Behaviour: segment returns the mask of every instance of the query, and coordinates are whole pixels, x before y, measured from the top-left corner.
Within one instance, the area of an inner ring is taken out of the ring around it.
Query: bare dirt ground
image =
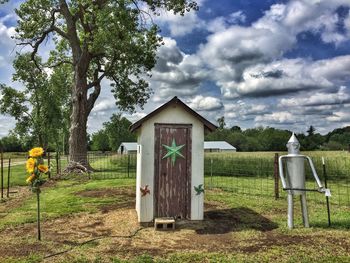
[[[45,257],[47,262],[66,260],[73,257],[78,252],[91,257],[98,255],[109,257],[117,256],[123,258],[131,258],[146,253],[153,256],[163,257],[170,253],[183,252],[191,252],[255,253],[276,246],[283,247],[296,245],[317,246],[326,240],[327,235],[292,235],[284,234],[276,230],[278,226],[273,222],[250,209],[241,207],[235,208],[229,208],[220,203],[211,202],[205,203],[205,220],[201,222],[185,221],[177,222],[176,231],[155,231],[153,227],[142,227],[138,224],[134,204],[135,200],[134,188],[125,189],[104,189],[78,192],[77,195],[89,197],[117,197],[123,201],[112,205],[101,206],[99,212],[91,214],[81,213],[42,222],[42,242],[36,241],[36,224],[28,224],[7,228],[0,232],[1,239],[0,254],[3,258],[10,257],[16,258],[28,256],[33,253],[39,254]],[[330,242],[336,246],[340,245],[342,249],[339,253],[350,253],[350,241],[348,237],[340,236],[339,238],[333,237]],[[250,234],[243,234],[246,230]]]

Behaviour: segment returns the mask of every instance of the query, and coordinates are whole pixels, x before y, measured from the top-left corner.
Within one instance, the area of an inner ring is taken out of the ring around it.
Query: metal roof
[[[230,150],[236,150],[236,148],[230,144],[225,141],[205,141],[204,144],[204,149],[213,149]]]
[[[120,145],[118,150],[122,147],[120,146],[124,146],[124,151],[137,151],[137,143],[135,142],[122,142],[121,145]]]

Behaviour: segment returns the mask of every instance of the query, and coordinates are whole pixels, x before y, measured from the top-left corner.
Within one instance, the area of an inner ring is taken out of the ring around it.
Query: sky
[[[282,0],[278,1],[270,0],[199,0],[199,12],[192,11],[181,16],[164,11],[154,20],[160,27],[165,45],[161,46],[157,53],[158,59],[149,82],[153,92],[144,109],[137,108],[135,114],[123,113],[132,123],[176,96],[214,124],[219,117],[224,116],[228,128],[237,125],[244,129],[265,126],[305,133],[309,126],[313,125],[319,133],[324,134],[334,129],[350,125],[350,0]],[[27,49],[20,50],[12,39],[17,20],[14,10],[23,1],[14,1],[0,5],[0,82],[21,89],[21,84],[10,81],[13,73],[12,62],[16,52],[23,52]],[[102,128],[102,123],[108,121],[112,114],[119,111],[111,94],[108,81],[103,81],[103,90],[88,120],[88,132],[93,133]],[[15,125],[15,120],[8,116],[0,115],[0,137],[6,135]],[[46,59],[53,44],[49,41],[38,51]]]

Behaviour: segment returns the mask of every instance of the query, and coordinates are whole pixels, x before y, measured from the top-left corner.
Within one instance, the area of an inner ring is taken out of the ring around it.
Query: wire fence
[[[90,167],[89,177],[93,179],[106,179],[129,178],[136,178],[136,154],[121,154],[113,152],[88,152],[87,156],[74,156],[72,159],[82,164],[88,163]],[[67,155],[62,155],[55,153],[55,162],[51,164],[51,169],[54,174],[62,173],[69,162],[69,159]]]
[[[274,153],[270,156],[258,157],[253,154],[251,156],[239,157],[239,155],[211,154],[206,154],[204,165],[206,187],[210,189],[217,188],[235,193],[251,196],[259,196],[285,198],[286,194],[279,181],[278,168]],[[331,204],[342,206],[350,206],[350,186],[349,182],[350,174],[350,156],[348,157],[329,159],[326,164],[327,183],[332,195],[330,199]],[[306,189],[311,189],[315,190],[318,188],[309,166],[305,161]],[[321,158],[314,157],[313,161],[318,175],[324,185],[325,176],[323,169]],[[325,195],[318,192],[311,192],[306,192],[308,200],[320,203],[324,203],[325,199]]]
[[[222,190],[253,197],[260,196],[275,198],[285,198],[286,192],[281,189],[281,185],[279,181],[278,170],[274,153],[261,156],[254,154],[248,154],[243,156],[239,154],[211,153],[206,153],[204,162],[205,184],[207,189],[217,188]],[[96,180],[103,179],[136,178],[136,154],[119,154],[110,152],[106,153],[98,152],[89,152],[87,158],[92,170],[89,177]],[[328,179],[328,186],[331,190],[332,196],[330,199],[331,204],[342,206],[350,206],[350,154],[339,157],[335,156],[326,158],[326,168]],[[25,162],[27,158],[25,154],[3,153],[0,159],[0,175],[1,199],[11,194],[10,188],[19,185],[26,185],[25,180]],[[45,162],[49,164],[51,168],[47,177],[52,177],[63,172],[68,163],[68,157],[59,153],[47,153],[45,157]],[[309,189],[317,189],[315,181],[309,168],[308,164],[305,163],[307,187]],[[312,159],[318,174],[323,183],[325,178],[323,173],[322,164],[320,156],[313,156]],[[325,198],[324,195],[316,192],[307,192],[308,200],[319,202],[324,202]]]

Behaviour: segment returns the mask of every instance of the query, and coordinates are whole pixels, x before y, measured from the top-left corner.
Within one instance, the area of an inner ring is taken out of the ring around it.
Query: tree
[[[310,136],[314,135],[316,130],[314,126],[311,125],[307,131],[308,136]]]
[[[135,134],[131,133],[129,130],[130,125],[132,124],[129,120],[124,117],[121,116],[121,114],[113,114],[109,122],[104,123],[103,125],[107,134],[109,142],[109,146],[113,151],[117,151],[119,147],[122,142],[135,142],[136,138]]]
[[[120,114],[113,114],[108,122],[103,123],[103,129],[92,135],[92,139],[91,146],[92,150],[99,150],[104,151],[108,150],[117,151],[119,147],[122,142],[136,142],[136,135],[130,132],[129,128],[132,123],[124,117]]]
[[[156,60],[156,50],[162,41],[158,34],[158,28],[150,17],[158,12],[161,8],[181,14],[192,9],[198,9],[195,2],[183,0],[46,0],[27,0],[16,11],[19,18],[16,38],[22,45],[30,45],[33,49],[32,58],[35,62],[35,55],[43,42],[51,37],[54,41],[55,48],[51,53],[51,58],[48,62],[48,66],[53,67],[67,63],[73,66],[74,78],[71,91],[72,99],[72,111],[70,120],[69,157],[72,162],[79,161],[87,166],[87,134],[86,129],[88,117],[101,91],[101,81],[105,78],[109,79],[118,106],[123,110],[133,110],[135,105],[143,106],[149,97],[150,89],[146,80],[155,64]],[[149,7],[150,13],[146,11],[145,7]]]
[[[70,75],[63,66],[56,68],[50,77],[43,71],[38,70],[30,58],[30,54],[16,55],[14,62],[15,73],[13,75],[13,80],[21,82],[25,87],[22,91],[0,84],[1,97],[0,102],[0,112],[13,116],[17,122],[16,124],[15,131],[22,139],[28,140],[28,135],[33,133],[35,142],[40,146],[47,149],[49,142],[57,143],[59,130],[63,127],[65,111],[68,107],[67,83]],[[36,57],[36,63],[41,64],[40,58]]]
[[[23,150],[23,148],[21,142],[17,136],[15,134],[11,133],[9,135],[4,137],[0,139],[0,149],[4,151],[5,152],[22,152]]]
[[[105,130],[104,129],[92,134],[92,136],[91,149],[95,151],[100,151],[104,152],[112,149],[110,147],[109,145],[109,141],[108,136]]]
[[[240,126],[232,126],[230,130],[233,132],[242,132],[242,128],[241,130]]]
[[[225,117],[223,115],[221,118],[220,116],[217,120],[218,124],[220,130],[223,130],[224,129],[226,125],[225,121]]]

